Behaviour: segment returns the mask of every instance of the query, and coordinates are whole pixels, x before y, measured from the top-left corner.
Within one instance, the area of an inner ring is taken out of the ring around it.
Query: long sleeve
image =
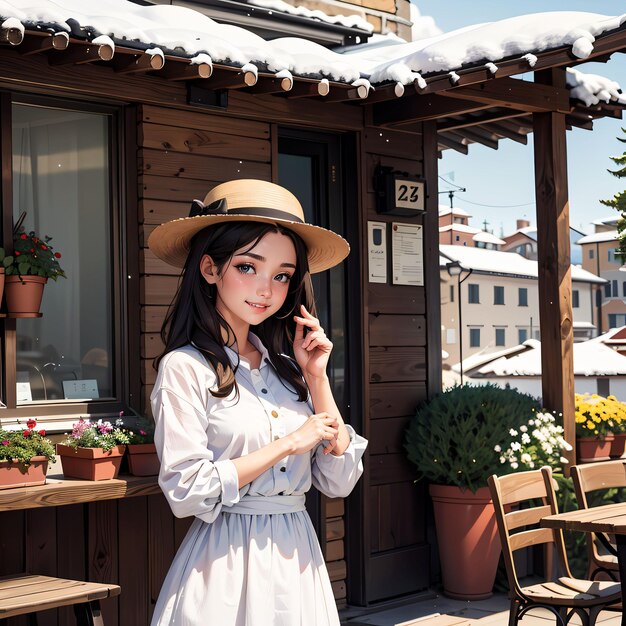
[[[350,438],[350,444],[342,456],[336,456],[331,454],[323,455],[323,446],[318,446],[313,455],[312,468],[312,481],[314,486],[329,497],[347,497],[363,472],[362,458],[368,443],[363,437],[357,435],[352,426],[346,425]]]
[[[153,414],[155,419],[155,443],[161,462],[159,484],[169,503],[173,513],[178,517],[195,516],[206,522],[212,522],[218,515],[222,507],[234,504],[239,501],[238,476],[234,464],[229,459],[215,460],[213,451],[208,447],[208,419],[205,406],[193,380],[187,375],[176,391],[164,386],[156,387],[152,397]],[[181,372],[175,370],[162,377],[166,380],[173,377],[179,382]]]

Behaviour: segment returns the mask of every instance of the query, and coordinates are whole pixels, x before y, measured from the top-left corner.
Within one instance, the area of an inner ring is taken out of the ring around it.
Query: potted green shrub
[[[57,444],[57,452],[60,456],[65,476],[90,480],[102,480],[114,478],[117,476],[128,439],[127,433],[121,428],[121,424],[113,425],[109,422],[101,419],[94,423],[81,418],[73,426],[72,432],[62,444]]]
[[[9,314],[21,316],[39,316],[39,310],[45,285],[49,279],[56,280],[60,277],[66,277],[65,273],[60,266],[59,260],[62,256],[60,252],[55,252],[50,242],[52,238],[48,236],[38,237],[34,231],[26,232],[20,225],[13,235],[13,255],[4,257],[3,264],[6,276],[5,281],[5,297]]]
[[[494,582],[500,550],[493,507],[487,485],[489,475],[508,473],[517,469],[503,458],[502,452],[509,448],[521,424],[525,424],[541,407],[535,398],[508,388],[501,388],[494,385],[476,386],[465,385],[454,387],[435,397],[418,409],[407,430],[405,445],[409,460],[416,465],[418,477],[430,481],[429,491],[433,501],[444,592],[451,597],[467,599],[489,598]]]
[[[18,430],[0,430],[0,489],[4,489],[34,485],[45,484],[48,462],[56,462],[54,446],[45,436],[45,430],[37,429],[36,419],[29,419],[26,427]]]

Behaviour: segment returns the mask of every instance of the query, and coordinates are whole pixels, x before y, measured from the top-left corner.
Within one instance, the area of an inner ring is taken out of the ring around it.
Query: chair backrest
[[[589,506],[587,494],[593,491],[606,489],[626,487],[626,463],[621,460],[607,462],[583,464],[571,467],[571,473],[579,508],[589,508]]]
[[[542,528],[538,526],[543,517],[558,513],[551,470],[548,466],[538,470],[521,472],[501,477],[494,475],[490,477],[488,481],[494,506],[505,565],[511,593],[517,596],[523,596],[517,575],[513,554],[517,550],[540,544],[552,545],[556,550],[558,574],[570,576],[563,538],[561,530]]]

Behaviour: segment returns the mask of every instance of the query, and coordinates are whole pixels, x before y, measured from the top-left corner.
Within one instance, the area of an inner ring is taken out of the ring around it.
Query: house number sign
[[[425,211],[424,191],[425,185],[423,181],[414,180],[402,178],[395,178],[394,182],[395,194],[395,208],[400,209],[409,209],[415,211]]]

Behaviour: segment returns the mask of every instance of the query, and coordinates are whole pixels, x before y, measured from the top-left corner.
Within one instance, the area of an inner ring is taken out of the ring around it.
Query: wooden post
[[[543,405],[548,409],[562,413],[566,439],[574,448],[567,456],[571,463],[575,462],[575,437],[572,302],[569,217],[566,150],[566,123],[564,113],[559,112],[533,113],[536,202],[538,239],[538,279],[541,338],[542,386]],[[565,87],[565,71],[559,68],[535,73],[535,81]]]

